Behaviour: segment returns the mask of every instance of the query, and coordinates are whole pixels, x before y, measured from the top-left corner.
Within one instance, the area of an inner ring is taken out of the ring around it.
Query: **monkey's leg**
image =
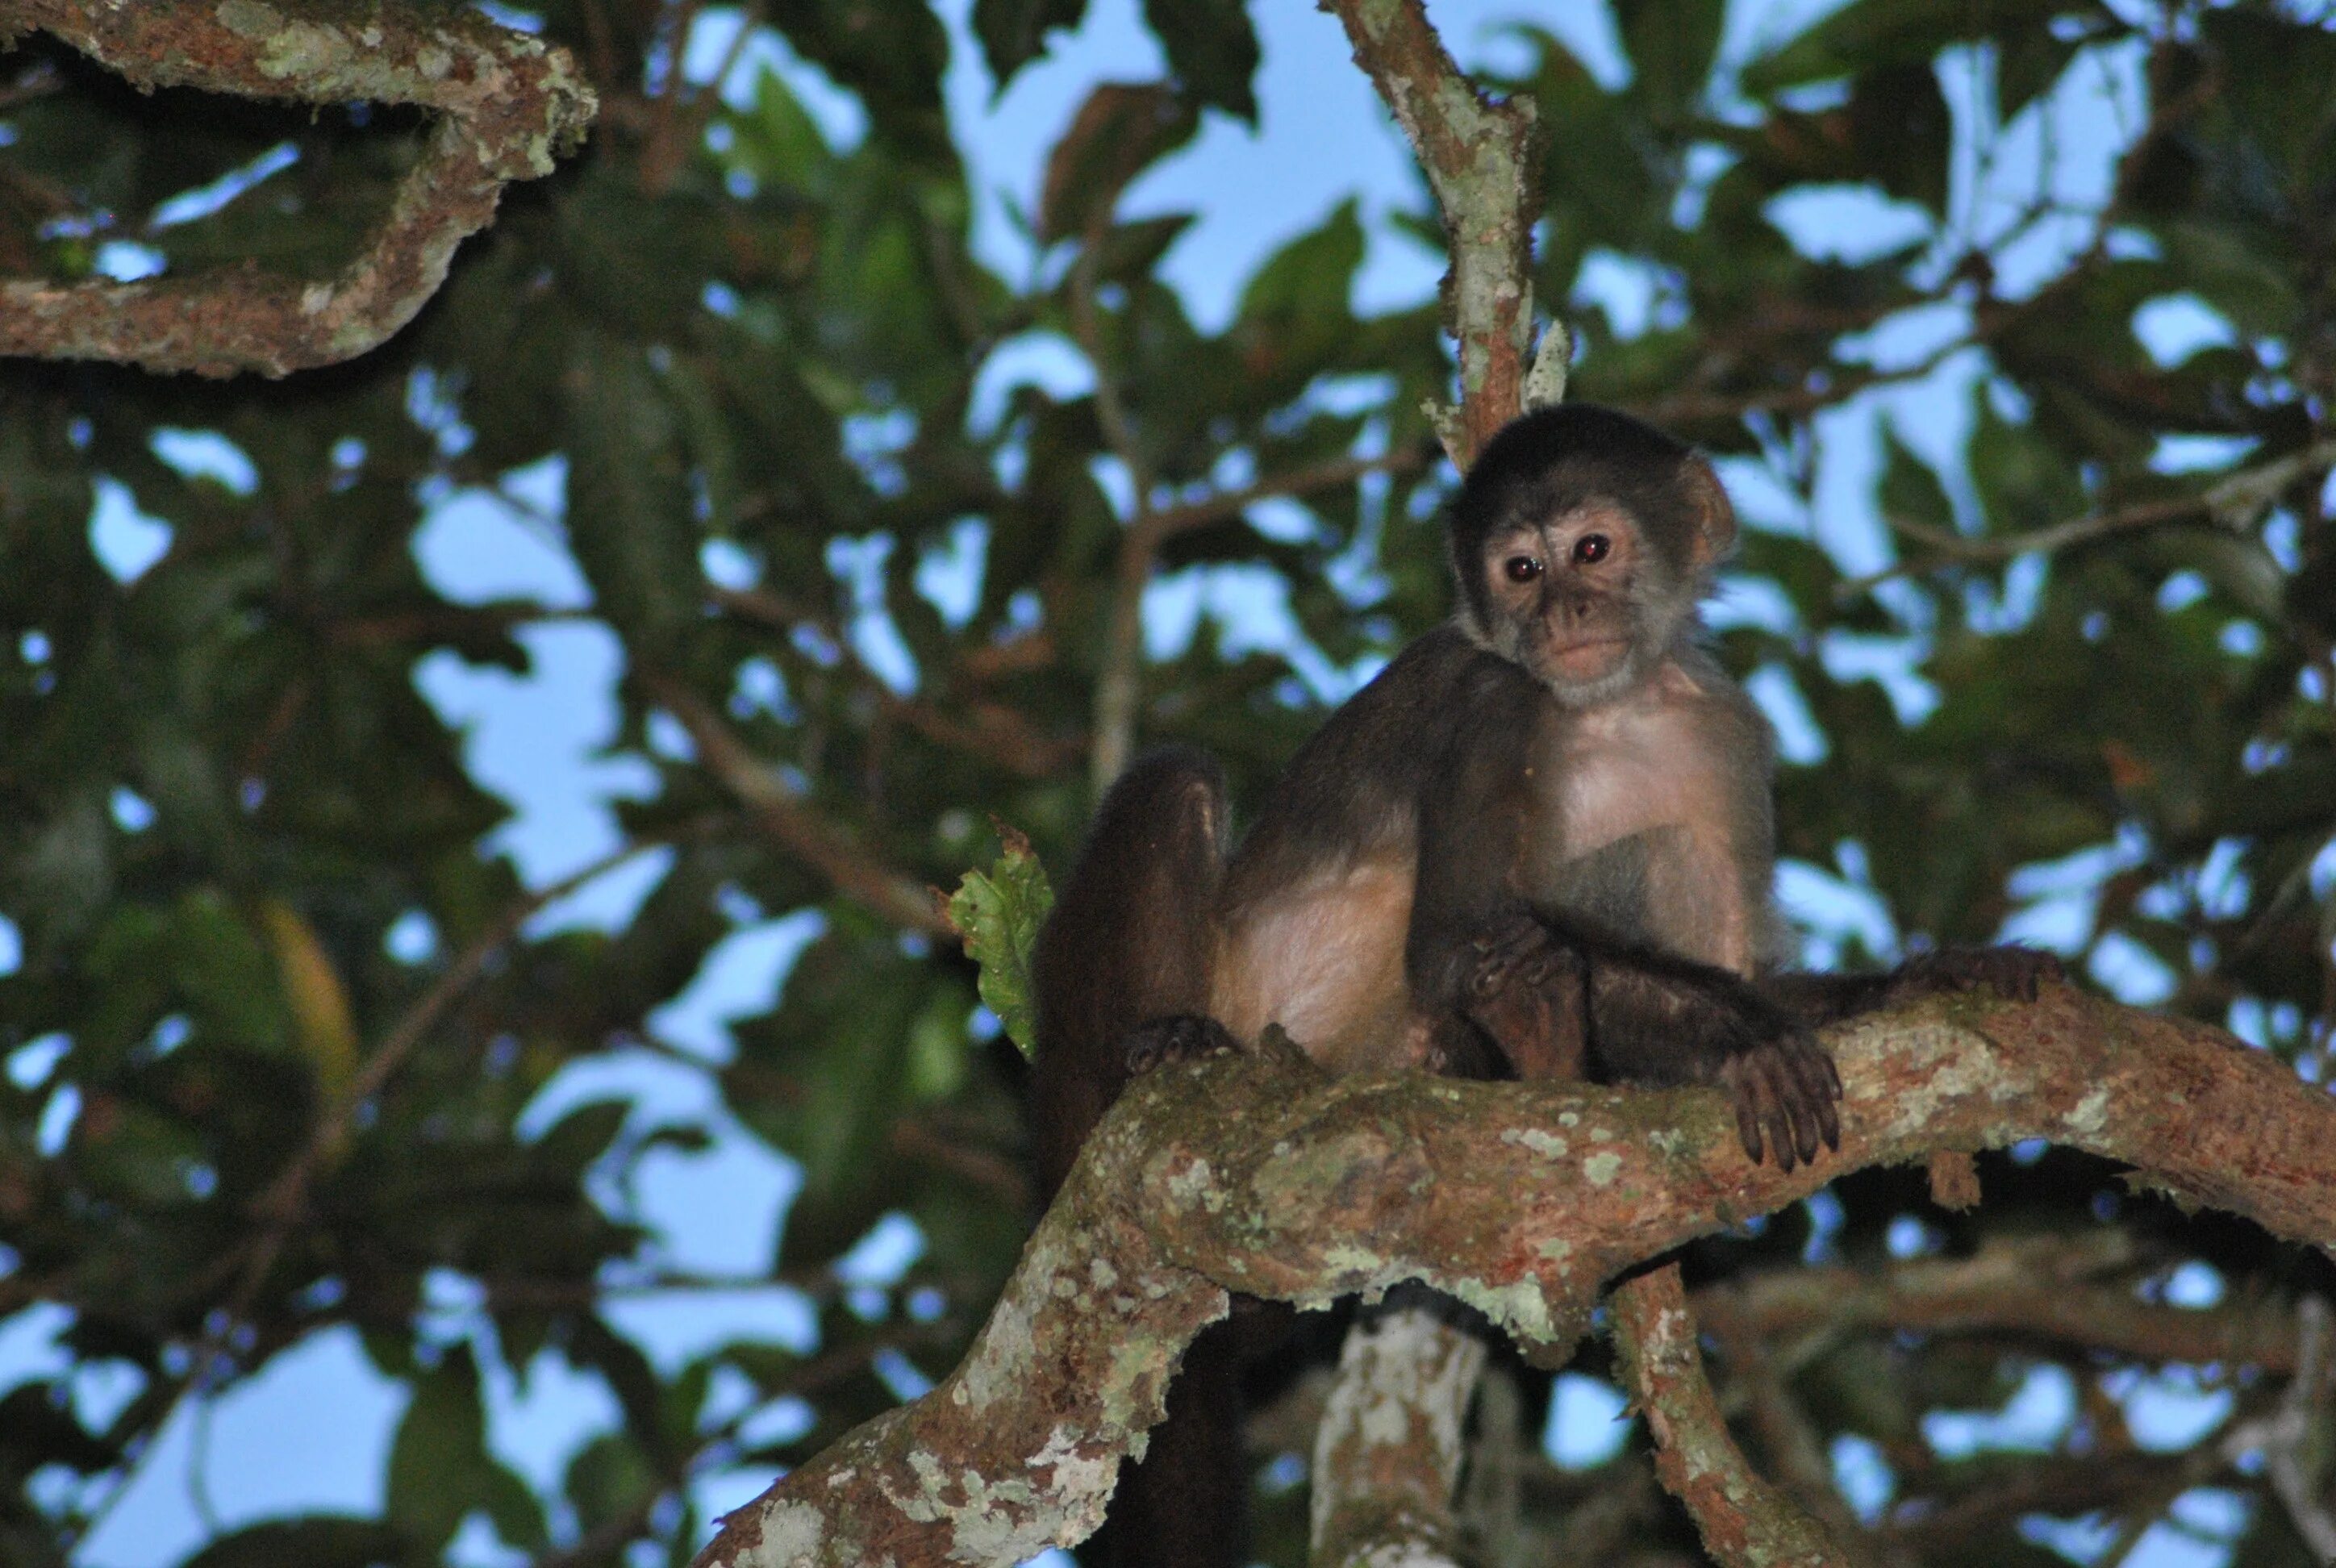
[[[1245,1561],[1250,1469],[1243,1439],[1245,1408],[1241,1374],[1256,1332],[1240,1320],[1212,1323],[1189,1344],[1167,1396],[1167,1416],[1150,1430],[1144,1459],[1123,1467],[1103,1528],[1079,1548],[1081,1563],[1110,1568],[1232,1568]]]

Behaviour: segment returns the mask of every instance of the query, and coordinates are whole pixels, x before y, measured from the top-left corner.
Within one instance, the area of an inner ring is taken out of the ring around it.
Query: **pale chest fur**
[[[1745,973],[1764,955],[1770,855],[1765,737],[1737,688],[1721,682],[1710,687],[1672,667],[1629,699],[1565,716],[1536,749],[1535,771],[1553,796],[1527,872],[1530,897],[1561,911],[1579,911],[1618,935]]]

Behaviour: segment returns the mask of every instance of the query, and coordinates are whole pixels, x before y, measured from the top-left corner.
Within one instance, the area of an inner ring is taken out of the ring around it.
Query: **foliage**
[[[927,7],[785,0],[761,14],[865,116],[852,137],[814,115],[801,73],[743,65],[734,97],[694,88],[676,65],[683,5],[549,0],[521,8],[587,63],[607,109],[592,146],[555,177],[516,190],[415,325],[363,362],[268,385],[13,361],[0,383],[0,1330],[55,1343],[0,1397],[0,1558],[61,1563],[199,1409],[288,1353],[346,1339],[402,1396],[378,1517],[221,1524],[199,1563],[439,1561],[451,1539],[685,1559],[709,1514],[952,1361],[1026,1225],[1011,1005],[901,890],[956,884],[996,813],[1059,866],[1080,826],[1133,511],[1163,518],[1160,570],[1287,608],[1290,637],[1261,646],[1222,619],[1141,664],[1138,736],[1207,745],[1247,803],[1332,701],[1445,608],[1424,398],[1449,392],[1435,303],[1358,313],[1366,227],[1349,204],[1263,262],[1222,327],[1198,323],[1163,276],[1193,215],[1126,211],[1126,188],[1215,115],[1252,116],[1257,38],[1231,0],[1153,0],[1171,80],[1101,87],[1053,151],[1018,282],[975,251],[972,190],[943,108],[949,36]],[[1503,54],[1548,131],[1537,285],[1582,343],[1572,394],[1643,411],[1718,453],[1751,524],[1720,615],[1723,657],[1786,723],[1779,820],[1814,953],[1854,963],[2010,928],[2078,955],[2103,984],[2218,1020],[2324,1078],[2336,998],[2336,541],[2328,482],[2336,355],[2336,36],[2304,6],[1857,0],[1742,57],[1721,48],[1722,6],[1617,4],[1618,69],[1523,23]],[[2180,1513],[2204,1481],[2251,1500],[2222,1513],[2235,1562],[2305,1561],[2288,1514],[2213,1445],[2274,1398],[2276,1378],[2223,1385],[2196,1468],[2148,1467],[2129,1410],[2175,1373],[2038,1334],[1901,1336],[1878,1329],[1813,1337],[1777,1360],[1807,1437],[1912,1555],[2018,1562]],[[426,134],[414,119],[339,105],[300,113],[123,86],[46,41],[0,61],[0,269],[73,278],[133,255],[173,270],[244,260],[316,276],[352,250]],[[1980,1209],[1932,1211],[1913,1174],[1868,1173],[1699,1261],[1755,1278],[1814,1256],[1868,1270],[2040,1233],[2129,1242],[2088,1277],[2129,1297],[2328,1290],[2327,1265],[2050,1155],[1983,1161]],[[453,694],[598,667],[618,671],[584,748],[530,759],[569,798],[610,802],[550,854]],[[710,1271],[674,1243],[646,1192],[743,1142],[792,1163],[783,1245]],[[604,1389],[613,1416],[535,1485],[489,1433],[494,1391],[530,1369]],[[745,938],[809,937],[774,998],[713,1041],[678,1032],[670,1005]],[[1041,58],[1079,0],[977,0],[971,27],[995,81]],[[1543,1489],[1622,1498],[1614,1550],[1681,1537],[1622,1454]],[[748,1288],[759,1323],[651,1350],[627,1302],[684,1307]],[[514,592],[443,564],[470,531],[535,542],[564,587]],[[2076,1391],[2049,1431],[1946,1421],[2040,1386]],[[891,1214],[914,1222],[914,1261],[877,1281],[841,1261]]]
[[[979,966],[978,989],[983,1004],[997,1017],[1003,1033],[1028,1057],[1036,1039],[1029,970],[1037,934],[1055,901],[1045,871],[1024,836],[1007,829],[1002,854],[989,872],[968,871],[947,905],[947,918],[971,959]]]

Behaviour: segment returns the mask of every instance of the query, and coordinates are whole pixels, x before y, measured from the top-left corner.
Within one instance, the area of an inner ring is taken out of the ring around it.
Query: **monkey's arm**
[[[1949,948],[1919,954],[1892,970],[1869,974],[1770,973],[1757,982],[1764,996],[1814,1026],[1821,1026],[1932,995],[1990,987],[2009,1000],[2035,1000],[2041,984],[2066,979],[2061,963],[2053,954],[2014,945],[1974,948]]]
[[[1521,883],[1537,803],[1530,766],[1540,696],[1509,667],[1486,667],[1439,692],[1421,692],[1418,716],[1440,744],[1418,798],[1413,900],[1406,941],[1406,969],[1415,1012],[1428,1023],[1444,1069],[1462,1076],[1495,1076],[1507,1069],[1524,1078],[1579,1078],[1586,1076],[1587,1023],[1584,965],[1576,948],[1551,940],[1533,916]]]

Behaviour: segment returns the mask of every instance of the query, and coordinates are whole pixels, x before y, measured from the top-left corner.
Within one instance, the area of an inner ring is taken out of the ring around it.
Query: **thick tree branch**
[[[1287,1047],[1162,1069],[1137,1081],[1100,1126],[967,1360],[931,1394],[858,1429],[732,1516],[699,1561],[709,1567],[871,1561],[1007,1563],[1092,1530],[1124,1458],[1159,1414],[1161,1391],[1189,1337],[1224,1310],[1227,1289],[1314,1305],[1417,1279],[1477,1307],[1515,1337],[1547,1343],[1573,1333],[1608,1278],[1682,1242],[1799,1200],[1849,1168],[1922,1161],[1933,1147],[1989,1148],[2039,1136],[2133,1164],[2195,1199],[2253,1219],[2279,1235],[2324,1245],[2336,1239],[2336,1099],[2214,1027],[2141,1013],[2058,988],[2027,1007],[1968,996],[1936,999],[1830,1037],[1845,1085],[1841,1154],[1790,1173],[1745,1161],[1726,1098],[1714,1091],[1632,1092],[1572,1085],[1466,1083],[1413,1076],[1322,1076]]]
[[[0,354],[114,360],[219,377],[251,369],[270,376],[356,357],[406,324],[441,285],[456,246],[491,221],[505,182],[541,177],[580,142],[598,105],[566,52],[458,8],[420,11],[383,0],[364,22],[308,16],[258,0],[223,0],[216,5],[121,5],[120,0],[13,0],[0,14],[0,43],[34,29],[47,31],[145,90],[179,85],[258,99],[323,104],[355,101],[419,105],[439,116],[423,157],[401,185],[389,213],[340,276],[324,283],[273,277],[248,268],[142,282],[13,280],[0,284]]]
[[[1411,1568],[1443,1568],[1460,1562],[1460,1527],[1453,1508],[1453,1489],[1464,1457],[1463,1419],[1487,1356],[1484,1341],[1425,1307],[1412,1305],[1359,1322],[1346,1337],[1338,1374],[1315,1435],[1311,1472],[1312,1563],[1318,1568],[1361,1568],[1397,1562]]]

